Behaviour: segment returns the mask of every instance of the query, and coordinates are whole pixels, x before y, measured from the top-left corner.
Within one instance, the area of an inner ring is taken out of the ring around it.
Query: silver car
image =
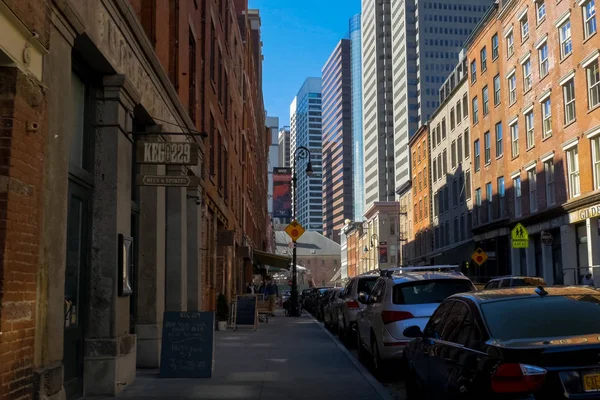
[[[356,322],[357,314],[367,306],[358,301],[359,293],[363,292],[369,296],[372,289],[380,275],[376,274],[366,274],[352,277],[347,284],[342,295],[343,302],[340,307],[340,312],[338,315],[338,325],[337,329],[341,340],[348,345],[354,345],[356,342],[355,336],[356,332]]]
[[[476,290],[474,284],[460,272],[451,270],[450,266],[433,266],[429,267],[413,267],[388,270],[386,274],[378,279],[370,295],[363,293],[359,294],[359,301],[367,306],[357,315],[357,342],[359,357],[363,360],[371,358],[376,373],[382,373],[382,362],[400,359],[404,348],[411,339],[403,335],[404,329],[411,326],[419,326],[423,330],[430,317],[442,301],[453,294],[472,291]],[[442,268],[449,272],[439,272]]]

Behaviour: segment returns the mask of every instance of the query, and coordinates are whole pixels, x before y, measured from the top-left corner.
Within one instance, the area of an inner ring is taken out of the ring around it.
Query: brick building
[[[410,168],[412,187],[412,224],[414,237],[408,239],[412,249],[411,258],[406,259],[409,264],[421,264],[428,265],[430,253],[433,249],[433,233],[431,229],[431,195],[430,189],[431,185],[429,173],[430,167],[429,130],[428,125],[422,125],[409,140],[410,160]]]
[[[512,0],[498,2],[489,12],[467,42],[470,77],[470,96],[473,150],[474,239],[485,251],[494,251],[498,256],[497,265],[485,272],[489,275],[509,273],[543,276],[548,283],[577,283],[589,266],[599,264],[600,238],[597,231],[599,172],[596,167],[600,152],[595,150],[600,132],[600,93],[598,65],[599,46],[593,1],[568,2]],[[509,232],[520,221],[529,231],[529,247],[525,249],[512,249]],[[541,242],[541,232],[550,233],[552,241]]]
[[[134,381],[137,367],[156,368],[159,364],[163,311],[213,309],[217,292],[231,296],[240,291],[253,263],[263,263],[267,242],[267,133],[262,96],[260,18],[244,1],[198,1],[112,0],[102,1],[0,0],[0,127],[4,136],[0,178],[3,199],[0,203],[0,244],[3,255],[0,268],[0,353],[1,367],[0,399],[42,398],[59,399],[98,395],[114,395]],[[184,142],[198,152],[198,161],[184,165],[142,164],[135,148],[143,141],[160,147],[166,142]],[[137,175],[186,176],[199,184],[189,187],[139,186]]]

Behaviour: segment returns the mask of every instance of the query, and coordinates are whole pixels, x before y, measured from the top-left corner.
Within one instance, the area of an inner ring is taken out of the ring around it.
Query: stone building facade
[[[491,273],[496,274],[508,273],[543,276],[548,283],[576,284],[588,268],[599,264],[600,238],[598,231],[597,210],[600,175],[597,167],[600,154],[598,147],[600,94],[598,60],[598,39],[594,1],[567,2],[514,0],[498,2],[489,12],[484,21],[467,42],[470,67],[470,102],[479,108],[472,110],[472,137],[475,152],[479,143],[484,143],[486,131],[495,139],[497,126],[501,126],[502,140],[491,140],[491,158],[489,163],[483,161],[484,146],[480,145],[482,160],[479,169],[474,165],[473,182],[473,196],[481,188],[491,184],[491,200],[480,207],[475,204],[474,239],[484,250],[507,255]],[[509,233],[518,221],[529,231],[529,247],[525,249],[512,248]],[[487,109],[484,91],[486,85],[489,89]]]
[[[252,275],[253,251],[267,249],[267,137],[262,96],[260,18],[244,1],[64,0],[0,0],[0,129],[3,135],[0,181],[0,246],[2,253],[0,272],[0,355],[2,375],[0,399],[75,399],[82,396],[115,395],[134,381],[137,367],[156,368],[159,364],[163,311],[213,310],[217,292],[232,296],[242,288],[245,275]],[[140,142],[186,142],[199,149],[197,165],[177,166],[141,164],[136,149]],[[138,186],[138,175],[184,176],[199,183],[189,187]],[[125,280],[119,264],[128,272]]]

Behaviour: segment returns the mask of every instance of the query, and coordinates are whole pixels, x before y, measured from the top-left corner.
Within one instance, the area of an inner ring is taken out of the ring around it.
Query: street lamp
[[[370,238],[370,244],[371,248],[379,248],[379,238],[377,234],[372,234]],[[369,248],[365,245],[363,250],[365,253],[369,251]],[[375,254],[374,261],[377,259],[378,256],[379,255]]]
[[[311,154],[309,149],[303,146],[301,146],[294,151],[293,158],[293,175],[292,180],[293,202],[293,220],[296,219],[297,210],[296,202],[297,170],[296,159],[308,159],[308,163],[306,167],[306,175],[310,177],[313,173],[312,165],[310,159]],[[296,263],[297,257],[296,242],[293,243],[292,264],[292,286],[290,300],[290,309],[289,316],[300,316],[298,304],[297,272]]]

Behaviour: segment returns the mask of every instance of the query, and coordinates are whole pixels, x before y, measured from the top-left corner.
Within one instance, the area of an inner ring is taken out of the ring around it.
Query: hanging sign
[[[198,148],[197,144],[188,142],[149,142],[141,141],[137,143],[137,163],[142,164],[154,164],[177,165],[198,165]]]
[[[193,187],[198,186],[198,180],[196,176],[183,175],[181,176],[169,176],[147,175],[137,175],[136,178],[136,184],[139,186],[157,186],[180,187]]]

